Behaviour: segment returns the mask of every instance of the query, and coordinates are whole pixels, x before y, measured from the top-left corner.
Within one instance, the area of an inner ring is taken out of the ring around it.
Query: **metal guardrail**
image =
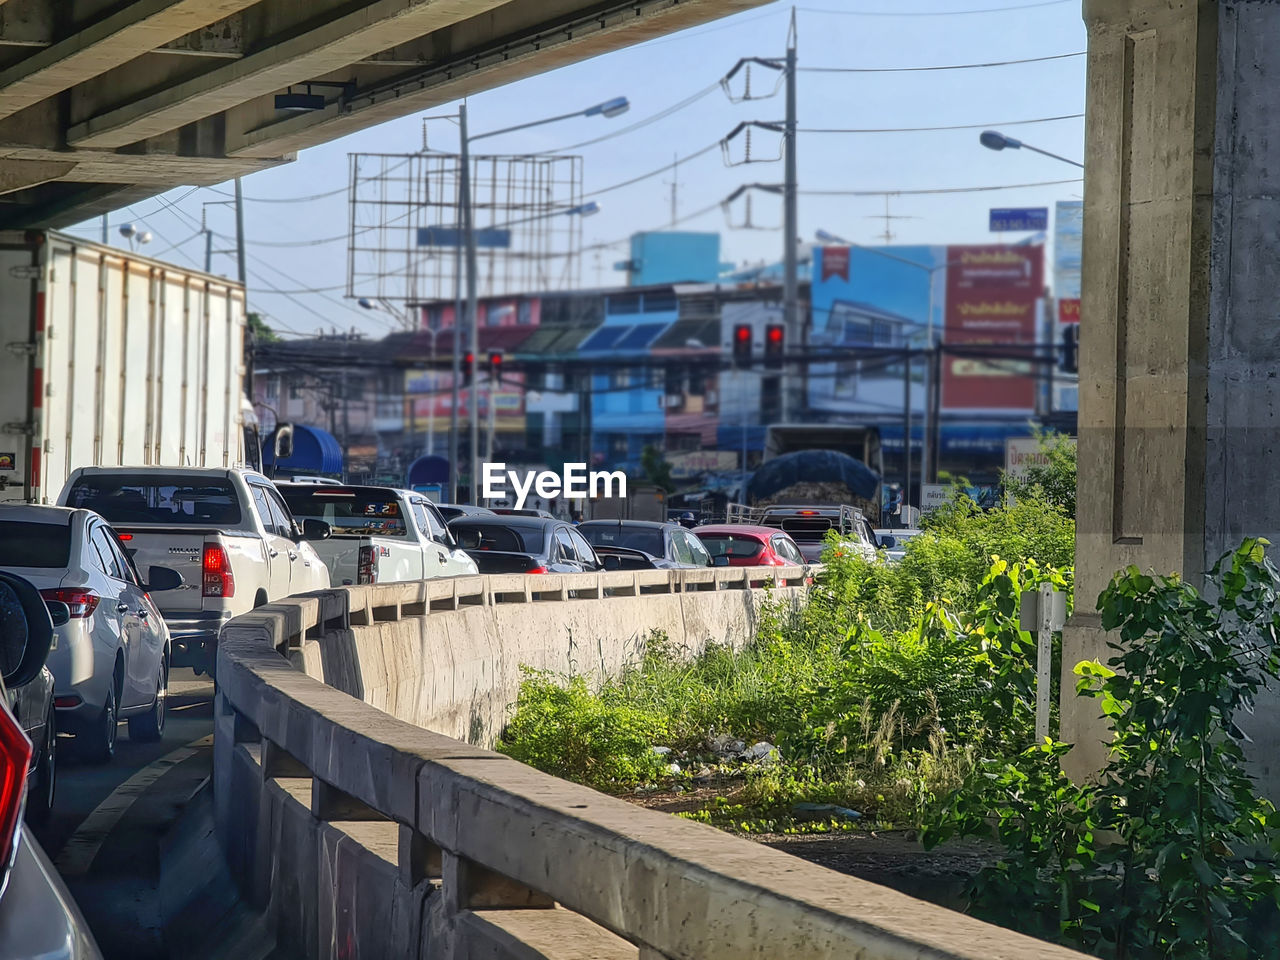
[[[337,589],[275,603],[231,621],[219,650],[214,789],[220,841],[251,902],[269,907],[279,936],[308,957],[538,958],[614,960],[831,960],[856,956],[865,960],[1065,960],[1082,956],[811,864],[701,824],[644,809],[534,770],[509,758],[397,720],[297,670],[329,633],[396,618],[454,616],[465,607],[549,601],[635,603],[649,592],[701,594],[768,583],[778,587],[802,585],[814,571],[793,567],[590,574],[564,577],[493,576]]]

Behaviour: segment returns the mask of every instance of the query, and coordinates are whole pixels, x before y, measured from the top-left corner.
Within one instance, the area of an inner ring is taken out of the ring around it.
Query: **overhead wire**
[[[1078,183],[1083,182],[1083,178],[1064,179],[1000,185],[915,189],[847,190],[799,190],[798,194],[810,196],[886,196],[947,194],[997,191]]]
[[[875,11],[802,7],[798,7],[798,11],[818,14],[872,17],[930,17],[983,14],[1034,9],[1078,2],[1078,0],[1040,0],[1040,2],[1006,6],[959,10],[913,11]]]
[[[798,72],[823,73],[878,73],[923,72],[978,69],[1061,60],[1085,56],[1087,51],[1001,61],[980,62],[960,64],[895,67],[797,67]]]
[[[982,129],[1053,122],[1065,120],[1080,119],[1084,117],[1083,113],[1009,121],[998,121],[983,123],[911,127],[879,128],[798,128],[797,133],[818,134],[866,134],[945,131],[975,129]]]

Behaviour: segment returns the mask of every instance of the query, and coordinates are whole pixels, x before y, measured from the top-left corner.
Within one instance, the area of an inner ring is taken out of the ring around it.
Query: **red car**
[[[788,534],[776,528],[741,524],[721,524],[696,527],[693,531],[720,566],[724,563],[717,558],[726,557],[729,566],[774,566],[805,565],[806,563],[798,546]]]

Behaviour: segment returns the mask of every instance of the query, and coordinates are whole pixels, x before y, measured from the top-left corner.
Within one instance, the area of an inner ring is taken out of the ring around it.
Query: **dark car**
[[[497,515],[510,516],[531,517],[545,519],[557,519],[554,515],[547,511],[539,509],[527,508],[494,507],[491,512]]]
[[[713,558],[697,536],[677,523],[667,522],[628,520],[595,520],[579,524],[577,529],[601,554],[616,549],[640,551],[654,559],[653,567],[659,569],[675,569],[713,566]]]
[[[462,516],[495,516],[494,510],[469,504],[435,504],[436,508],[447,522]]]
[[[457,518],[449,523],[449,528],[464,551],[475,560],[480,573],[580,573],[605,569],[605,565],[585,538],[569,523],[552,519],[518,516],[468,516]]]

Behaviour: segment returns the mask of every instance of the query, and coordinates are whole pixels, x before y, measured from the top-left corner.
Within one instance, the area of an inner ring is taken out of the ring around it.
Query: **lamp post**
[[[1026,149],[1077,167],[1083,169],[1084,164],[1028,144],[997,131],[987,130],[980,133],[979,140],[983,146],[995,151],[1001,151],[1005,149]]]
[[[466,321],[468,325],[469,349],[474,359],[479,357],[477,298],[477,256],[470,176],[470,144],[474,141],[579,117],[601,116],[607,118],[616,117],[630,109],[627,97],[616,97],[581,110],[472,135],[468,135],[465,103],[459,106],[460,163],[459,180],[459,202],[465,252],[464,264],[466,285]],[[478,394],[473,381],[469,390],[470,482],[472,504],[479,504],[479,417]],[[574,209],[581,213],[596,212],[593,204],[586,204]],[[456,368],[459,350],[455,337],[455,391],[457,380]],[[456,455],[450,468],[456,473]]]

